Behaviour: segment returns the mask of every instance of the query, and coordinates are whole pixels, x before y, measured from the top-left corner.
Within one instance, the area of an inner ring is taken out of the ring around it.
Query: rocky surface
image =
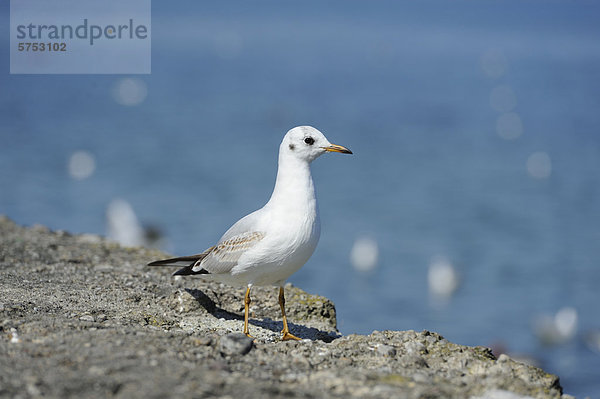
[[[287,309],[291,332],[304,339],[298,342],[279,342],[281,323],[276,288],[253,288],[250,332],[256,337],[255,342],[240,334],[243,322],[243,291],[193,278],[172,278],[172,269],[146,267],[146,262],[165,256],[160,252],[142,248],[124,248],[96,236],[52,232],[41,226],[23,228],[0,216],[0,396],[18,398],[41,397],[237,397],[260,398],[268,397],[449,398],[560,398],[562,392],[558,378],[539,369],[516,362],[503,355],[497,360],[487,348],[456,345],[431,332],[386,331],[363,335],[342,336],[336,331],[335,306],[327,299],[290,286],[286,288]]]

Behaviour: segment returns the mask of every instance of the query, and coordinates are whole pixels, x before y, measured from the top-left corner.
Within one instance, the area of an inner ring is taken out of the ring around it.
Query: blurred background
[[[231,223],[266,203],[275,181],[278,145],[288,128],[309,124],[324,132],[331,142],[351,148],[354,156],[324,155],[312,165],[323,219],[321,241],[314,256],[290,281],[307,291],[330,297],[336,304],[340,332],[346,334],[388,329],[432,330],[459,344],[490,346],[558,374],[567,394],[600,396],[600,4],[590,1],[542,1],[302,2],[301,8],[275,2],[152,2],[152,74],[132,76],[104,75],[8,75],[8,2],[2,2],[0,65],[0,212],[23,225],[43,224],[55,229],[107,235],[128,245],[152,244],[177,255],[196,253],[213,244]]]

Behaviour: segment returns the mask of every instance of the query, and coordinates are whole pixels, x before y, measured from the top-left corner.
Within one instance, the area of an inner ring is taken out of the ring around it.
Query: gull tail
[[[174,273],[173,276],[180,275],[188,275],[205,274],[209,274],[209,272],[202,268],[196,271],[192,269],[197,265],[208,255],[209,251],[203,252],[205,253],[195,255],[172,258],[155,261],[148,263],[148,266],[185,266]]]

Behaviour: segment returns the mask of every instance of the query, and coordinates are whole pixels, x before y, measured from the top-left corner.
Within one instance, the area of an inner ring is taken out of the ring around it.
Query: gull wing
[[[221,241],[215,246],[211,248],[209,252],[203,257],[195,262],[190,270],[195,274],[204,271],[210,274],[218,274],[229,273],[233,267],[237,265],[239,258],[248,250],[254,246],[265,237],[265,233],[256,231],[243,233]]]
[[[184,266],[183,268],[174,273],[174,275],[217,274],[224,274],[230,272],[244,252],[251,248],[264,238],[266,234],[262,231],[258,231],[256,222],[263,210],[261,209],[250,214],[241,219],[228,229],[215,246],[209,248],[200,254],[161,260],[152,262],[147,265],[152,266]]]

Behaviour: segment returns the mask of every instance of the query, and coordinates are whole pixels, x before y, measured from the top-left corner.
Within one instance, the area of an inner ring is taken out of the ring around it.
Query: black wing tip
[[[154,261],[151,262],[146,265],[148,266],[172,266],[177,262],[182,261],[186,261],[189,259],[181,258],[170,258],[166,259],[162,259]]]
[[[175,263],[180,262],[189,262],[193,265],[198,259],[198,257],[196,256],[190,256],[188,257],[183,257],[164,259],[159,260],[151,262],[146,265],[151,266],[176,266]]]
[[[159,261],[154,261],[147,263],[147,266],[161,266],[166,264],[164,260],[157,260]]]
[[[172,276],[184,276],[188,275],[205,274],[209,274],[208,270],[202,269],[198,270],[200,271],[195,271],[193,270],[193,266],[185,266],[187,267],[182,268],[175,272]]]
[[[146,265],[151,266],[182,266],[175,263],[180,262],[190,262],[190,264],[176,271],[172,276],[180,276],[202,274],[209,274],[208,270],[202,269],[194,272],[193,267],[199,263],[197,262],[201,260],[207,255],[203,253],[203,254],[182,257],[176,258],[164,259],[151,262]]]
[[[178,257],[173,258],[163,259],[151,262],[146,265],[150,266],[176,266],[175,263],[189,262],[190,266],[201,260],[206,256],[208,252],[203,253],[195,255]]]

